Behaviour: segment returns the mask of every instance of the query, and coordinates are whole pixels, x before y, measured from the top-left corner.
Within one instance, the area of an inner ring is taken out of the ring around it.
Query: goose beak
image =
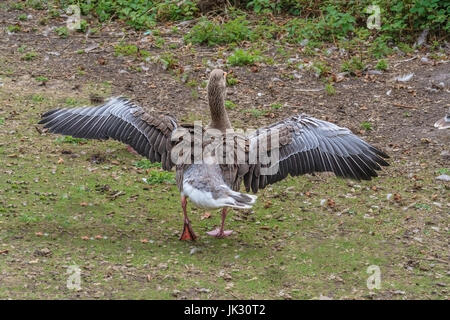
[[[226,79],[228,73],[226,72],[224,72],[224,78]]]

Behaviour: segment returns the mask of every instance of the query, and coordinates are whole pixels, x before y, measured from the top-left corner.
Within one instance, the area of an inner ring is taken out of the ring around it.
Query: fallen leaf
[[[211,217],[211,213],[209,212],[205,212],[203,216],[202,215],[201,220],[208,219]]]
[[[334,208],[335,206],[335,202],[334,200],[329,198],[327,201],[328,208],[329,207]]]
[[[272,202],[269,200],[265,202],[264,207],[266,209],[271,207],[272,206]]]

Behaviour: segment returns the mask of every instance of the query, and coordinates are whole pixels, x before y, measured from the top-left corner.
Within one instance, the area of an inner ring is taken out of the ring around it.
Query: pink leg
[[[187,203],[187,199],[184,195],[181,199],[181,205],[183,210],[184,220],[184,225],[182,235],[180,236],[180,240],[191,240],[195,241],[197,237],[195,233],[194,233],[187,215],[187,209],[186,211]]]
[[[225,221],[227,214],[227,207],[224,207],[222,210],[222,219],[220,228],[216,228],[216,229],[206,233],[209,235],[218,238],[224,238],[230,236],[233,232],[233,230],[224,230]]]

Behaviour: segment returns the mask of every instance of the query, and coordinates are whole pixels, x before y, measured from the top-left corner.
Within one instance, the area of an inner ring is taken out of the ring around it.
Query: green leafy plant
[[[55,28],[55,33],[61,38],[67,38],[69,34],[69,31],[67,27],[57,27],[59,28]]]
[[[136,162],[135,163],[135,167],[142,169],[159,168],[161,168],[161,163],[157,162],[155,163],[150,162],[150,160],[146,159],[142,159]]]
[[[238,66],[249,65],[253,64],[261,59],[261,57],[256,53],[252,53],[248,51],[238,48],[228,57],[227,61],[233,66]]]
[[[357,73],[356,72],[364,70],[366,66],[363,60],[359,56],[355,56],[350,59],[346,61],[344,61],[341,67],[341,70],[344,71],[349,72],[353,74]]]
[[[271,105],[271,109],[278,110],[282,108],[282,104],[280,103],[274,103],[272,104]]]
[[[251,30],[248,26],[248,21],[242,16],[222,24],[217,23],[204,18],[203,18],[186,34],[184,38],[186,42],[196,44],[205,44],[212,46],[219,44],[236,43],[246,40],[250,40],[253,34]]]
[[[27,0],[26,2],[26,6],[29,7],[30,7],[36,10],[43,10],[47,8],[47,0]]]
[[[160,171],[153,170],[149,172],[149,176],[148,177],[143,179],[145,183],[152,184],[175,184],[175,178],[173,173],[172,172]]]
[[[75,138],[71,136],[64,136],[56,138],[56,142],[59,143],[64,143],[77,145],[75,144],[85,144],[87,143],[87,139],[81,138]]]
[[[46,84],[47,83],[49,79],[47,77],[43,76],[38,76],[34,79],[37,81],[43,84]]]
[[[20,32],[21,28],[19,25],[9,25],[7,28],[7,30],[11,33],[13,33]]]
[[[33,51],[29,52],[28,52],[21,57],[22,60],[29,61],[34,60],[38,55],[39,54]]]
[[[228,86],[232,86],[236,85],[239,81],[237,78],[230,74],[228,74],[226,80]]]
[[[327,83],[325,86],[325,90],[328,95],[334,95],[336,92],[336,90],[332,84],[333,83]]]
[[[236,108],[236,104],[233,102],[229,100],[226,100],[225,102],[225,106],[226,108],[231,110]]]
[[[386,60],[384,59],[380,59],[377,63],[375,67],[375,69],[379,70],[384,71],[388,69],[388,64]]]
[[[366,121],[365,121],[361,123],[360,126],[363,129],[367,131],[373,130],[372,129],[372,124],[370,122]]]
[[[130,44],[126,44],[120,43],[122,44],[119,44],[114,47],[114,54],[117,56],[134,56],[138,54],[139,50],[139,49],[136,45]]]

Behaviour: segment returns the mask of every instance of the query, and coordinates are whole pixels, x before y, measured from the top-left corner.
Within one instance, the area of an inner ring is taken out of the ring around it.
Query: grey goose
[[[361,180],[369,180],[377,175],[376,171],[389,164],[383,158],[389,158],[387,154],[372,146],[353,134],[349,129],[340,127],[332,123],[302,114],[293,116],[245,135],[237,134],[231,135],[233,141],[239,141],[233,148],[243,150],[244,156],[241,161],[224,162],[222,151],[218,151],[217,145],[222,146],[232,127],[225,108],[226,84],[227,73],[218,69],[211,71],[207,88],[211,120],[209,126],[200,130],[212,129],[218,131],[219,135],[205,140],[200,143],[203,153],[200,161],[195,162],[189,154],[183,158],[190,161],[175,161],[172,154],[185,156],[184,152],[174,151],[183,143],[188,144],[190,149],[196,146],[195,127],[191,125],[182,125],[172,116],[151,114],[132,102],[122,97],[112,98],[102,105],[94,107],[65,108],[52,110],[43,114],[40,122],[49,132],[84,138],[105,140],[111,138],[129,145],[138,153],[153,162],[161,162],[163,170],[171,171],[175,166],[177,186],[181,194],[181,202],[184,218],[184,225],[180,240],[194,240],[198,237],[194,232],[187,214],[187,197],[196,206],[204,208],[221,208],[221,226],[207,234],[219,238],[228,237],[233,230],[225,230],[224,225],[228,208],[247,209],[253,206],[258,197],[238,191],[243,183],[246,191],[256,193],[267,186],[283,179],[289,175],[294,176],[318,172],[331,172],[340,177]],[[252,156],[251,152],[261,149],[262,142],[266,143],[266,154],[278,154],[277,158],[268,162],[258,156]],[[179,132],[188,132],[192,140],[177,137]],[[276,132],[276,144],[270,142]]]

